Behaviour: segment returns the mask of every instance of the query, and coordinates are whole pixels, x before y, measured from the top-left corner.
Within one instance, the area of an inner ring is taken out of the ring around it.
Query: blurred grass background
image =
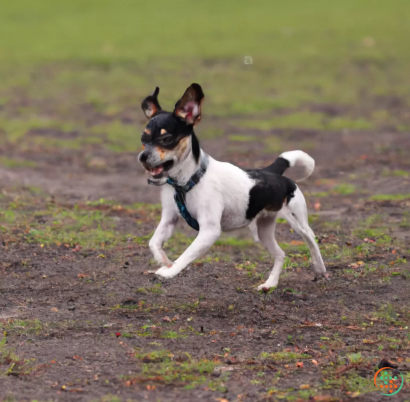
[[[244,117],[245,121],[233,122],[236,127],[267,129],[276,125],[287,128],[300,127],[328,130],[394,127],[399,130],[410,129],[410,116],[404,112],[390,116],[379,97],[398,97],[406,103],[410,94],[410,45],[410,4],[405,1],[346,0],[342,2],[319,0],[266,1],[240,2],[232,0],[211,0],[193,3],[185,0],[146,2],[127,0],[112,1],[106,0],[19,0],[2,4],[0,18],[0,116],[0,140],[28,149],[53,146],[73,149],[102,142],[112,150],[123,151],[137,148],[139,131],[131,124],[144,122],[139,108],[140,100],[157,86],[161,88],[160,102],[169,110],[190,82],[198,82],[203,86],[206,96],[205,116],[224,116],[226,120]],[[343,117],[323,121],[322,111],[300,110],[311,104],[349,105],[349,109]],[[210,119],[203,127],[203,138],[223,135],[220,124],[213,124]],[[60,129],[61,136],[45,138],[41,130]],[[81,139],[74,139],[64,135],[75,130],[82,132]],[[244,56],[253,57],[253,65],[244,64]],[[285,116],[272,117],[274,111],[286,111]],[[31,137],[27,141],[19,142],[29,132]]]

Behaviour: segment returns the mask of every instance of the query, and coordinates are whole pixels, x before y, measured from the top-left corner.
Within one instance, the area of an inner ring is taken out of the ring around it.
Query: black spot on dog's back
[[[249,195],[249,202],[246,214],[246,219],[252,219],[260,212],[264,209],[268,211],[279,211],[282,207],[285,201],[288,203],[293,196],[297,186],[292,180],[288,178],[275,173],[272,173],[265,170],[248,170],[247,172],[249,176],[256,181],[255,186],[251,188]]]

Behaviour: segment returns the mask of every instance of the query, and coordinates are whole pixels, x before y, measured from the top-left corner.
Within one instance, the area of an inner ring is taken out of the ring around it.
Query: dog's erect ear
[[[195,83],[188,87],[181,99],[175,104],[174,114],[179,117],[185,120],[187,124],[194,124],[199,122],[201,118],[201,105],[204,98],[204,94],[200,85]]]
[[[162,110],[158,102],[157,95],[158,97],[159,91],[159,87],[156,87],[156,88],[153,94],[146,97],[143,101],[141,105],[142,109],[148,120],[155,116],[158,112]]]

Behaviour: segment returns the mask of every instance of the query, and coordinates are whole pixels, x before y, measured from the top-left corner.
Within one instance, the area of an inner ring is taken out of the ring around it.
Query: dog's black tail
[[[264,170],[276,174],[283,175],[285,171],[289,168],[297,167],[296,178],[293,179],[296,181],[301,181],[309,177],[313,172],[315,165],[315,161],[309,155],[302,151],[298,150],[299,151],[289,151],[282,154],[276,159],[274,163],[263,169]],[[293,173],[292,176],[295,176]]]

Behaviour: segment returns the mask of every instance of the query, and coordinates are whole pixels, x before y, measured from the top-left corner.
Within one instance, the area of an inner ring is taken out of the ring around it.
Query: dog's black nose
[[[147,154],[143,152],[140,156],[139,159],[139,160],[144,163],[145,162],[147,161],[148,157],[148,155]]]

